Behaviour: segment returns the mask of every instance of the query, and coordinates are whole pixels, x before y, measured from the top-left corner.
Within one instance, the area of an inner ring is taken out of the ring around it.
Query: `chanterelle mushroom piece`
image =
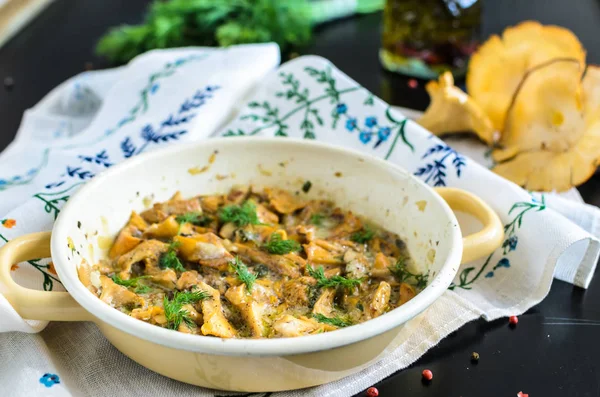
[[[493,35],[472,55],[466,79],[467,92],[490,119],[495,130],[503,131],[507,111],[510,105],[514,93],[528,70],[556,58],[575,58],[583,68],[585,60],[585,51],[576,36],[569,30],[556,26],[544,25],[531,21],[526,21],[513,27],[507,28],[501,37]]]
[[[591,177],[600,160],[600,95],[597,87],[600,80],[600,69],[596,67],[589,67],[583,80],[579,81],[581,73],[577,64],[573,62],[557,62],[535,71],[524,81],[507,118],[507,129],[503,141],[506,145],[505,149],[495,151],[493,155],[497,161],[504,161],[494,168],[495,172],[530,190],[545,191],[563,191],[582,183]]]
[[[490,120],[475,101],[459,88],[455,86],[453,77],[450,72],[446,72],[440,76],[438,81],[431,81],[426,85],[426,89],[431,99],[431,103],[421,118],[416,122],[436,135],[440,135],[461,132],[475,132],[481,140],[491,145],[495,140],[495,131]]]

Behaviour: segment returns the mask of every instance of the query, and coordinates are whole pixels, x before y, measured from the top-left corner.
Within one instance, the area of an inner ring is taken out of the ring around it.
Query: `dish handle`
[[[91,321],[93,317],[71,297],[68,292],[41,291],[23,287],[15,282],[10,273],[12,264],[34,259],[50,257],[50,242],[51,232],[39,232],[18,237],[5,244],[0,250],[0,282],[4,287],[0,291],[22,318],[33,320],[58,321]]]
[[[478,197],[464,190],[453,188],[436,188],[435,190],[447,203],[453,211],[460,211],[471,215],[475,217],[483,224],[483,228],[479,231],[470,235],[463,237],[463,253],[461,263],[467,263],[490,254],[500,247],[504,239],[504,228],[498,216],[491,207]]]

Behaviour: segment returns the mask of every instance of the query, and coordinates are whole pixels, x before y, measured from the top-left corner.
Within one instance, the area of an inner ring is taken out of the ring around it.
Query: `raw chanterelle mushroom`
[[[460,89],[454,85],[454,80],[450,72],[445,72],[440,76],[438,81],[431,81],[426,85],[426,89],[431,99],[431,104],[423,115],[417,122],[431,132],[437,135],[459,132],[472,131],[476,133],[481,140],[490,145],[494,142],[494,129],[489,119],[473,99]]]
[[[541,69],[537,70],[526,79],[518,93],[507,117],[507,127],[502,136],[502,141],[506,142],[506,148],[493,151],[493,156],[496,161],[507,160],[494,167],[495,172],[530,190],[545,191],[553,190],[563,191],[584,182],[592,176],[600,160],[600,68],[589,66],[582,81],[579,65],[565,61],[560,61]],[[535,79],[537,73],[547,76],[543,79]]]
[[[471,58],[466,79],[467,92],[490,119],[494,127],[498,132],[503,130],[506,113],[515,92],[528,70],[553,59],[560,58],[573,58],[579,61],[582,67],[585,63],[585,51],[576,36],[569,30],[556,26],[545,26],[533,21],[527,21],[515,26],[507,28],[501,37],[493,35],[475,52]]]
[[[496,164],[493,171],[530,190],[547,191],[564,191],[589,179],[600,162],[600,67],[585,66],[585,51],[575,35],[567,29],[555,26],[545,26],[535,22],[528,21],[505,30],[502,37],[493,36],[480,47],[472,57],[467,75],[468,95],[455,86],[450,75],[442,75],[439,80],[428,83],[427,90],[431,97],[431,104],[423,116],[418,122],[436,134],[470,131],[476,133],[479,138],[494,148],[492,155]]]

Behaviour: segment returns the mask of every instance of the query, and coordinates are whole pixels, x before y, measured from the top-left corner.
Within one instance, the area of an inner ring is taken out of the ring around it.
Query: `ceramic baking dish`
[[[503,237],[502,225],[496,214],[478,198],[464,191],[445,188],[434,190],[404,170],[386,161],[357,152],[316,142],[277,138],[222,138],[178,146],[141,155],[109,169],[89,182],[73,196],[62,210],[51,233],[38,233],[20,237],[9,242],[0,251],[0,279],[6,286],[5,296],[23,318],[56,321],[93,321],[116,348],[143,366],[171,378],[193,384],[217,389],[252,392],[296,389],[330,382],[361,370],[382,356],[407,321],[422,312],[447,290],[461,263],[488,255],[501,244]],[[224,339],[180,333],[139,321],[107,305],[83,286],[78,277],[77,268],[84,260],[92,264],[104,256],[115,235],[126,222],[132,209],[140,212],[152,202],[167,200],[177,189],[185,196],[226,192],[234,185],[252,184],[298,190],[309,179],[313,186],[307,196],[327,198],[399,234],[405,241],[413,259],[423,272],[430,272],[429,285],[413,299],[400,307],[370,321],[328,333],[292,338],[266,339]],[[17,285],[10,276],[10,264],[50,255],[61,280],[68,292],[47,292],[30,290]],[[475,234],[463,237],[452,208],[472,214],[482,222],[483,228]]]

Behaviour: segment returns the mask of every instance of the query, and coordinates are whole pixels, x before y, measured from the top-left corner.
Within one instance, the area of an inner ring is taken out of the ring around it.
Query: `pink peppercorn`
[[[518,321],[518,317],[513,315],[509,317],[509,324],[514,326],[515,325],[517,324],[519,320]]]
[[[418,81],[414,79],[409,79],[408,82],[408,86],[412,89],[414,89],[418,87]]]
[[[378,389],[374,387],[369,387],[371,388],[368,388],[366,393],[368,397],[376,397],[380,394],[379,393]]]
[[[433,377],[432,371],[428,369],[424,369],[422,373],[422,377],[427,381],[431,381]]]

